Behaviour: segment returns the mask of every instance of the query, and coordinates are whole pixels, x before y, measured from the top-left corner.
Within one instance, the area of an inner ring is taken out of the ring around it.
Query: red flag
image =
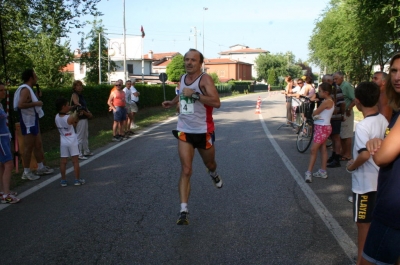
[[[146,37],[145,36],[145,33],[142,25],[141,28],[142,38]]]

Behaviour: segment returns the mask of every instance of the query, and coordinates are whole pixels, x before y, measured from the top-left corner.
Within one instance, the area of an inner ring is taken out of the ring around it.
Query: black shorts
[[[341,128],[341,121],[339,120],[331,120],[332,131],[331,135],[338,134],[340,134]]]
[[[181,132],[176,130],[171,131],[175,137],[179,140],[192,144],[194,148],[208,149],[212,147],[215,141],[215,134],[214,132],[208,133],[202,133],[198,134]]]
[[[355,222],[362,223],[369,223],[372,221],[372,217],[373,211],[375,207],[376,197],[376,191],[372,192],[370,192],[363,194],[359,194],[353,193],[353,217]]]

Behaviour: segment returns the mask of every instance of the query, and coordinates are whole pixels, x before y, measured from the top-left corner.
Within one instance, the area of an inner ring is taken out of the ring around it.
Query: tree
[[[106,39],[104,36],[104,29],[102,25],[102,21],[95,20],[89,24],[92,24],[92,29],[85,38],[91,40],[87,50],[84,50],[80,59],[81,65],[85,64],[87,69],[86,74],[85,80],[86,84],[98,84],[100,79],[99,78],[99,48],[101,52],[100,64],[101,62],[101,80],[106,81],[108,77],[108,50],[106,44]],[[114,61],[110,61],[110,68],[114,68],[116,65]],[[100,48],[99,45],[99,34],[100,36]],[[84,43],[82,40],[82,46]]]
[[[168,80],[174,82],[179,82],[182,75],[185,74],[184,58],[181,54],[174,56],[169,64],[167,65],[166,72],[168,76]]]
[[[271,85],[275,85],[277,83],[277,79],[275,71],[272,67],[271,69],[268,69],[268,76],[267,83]]]
[[[209,74],[211,77],[215,85],[216,84],[220,83],[220,82],[219,78],[217,74],[217,73],[214,72]]]
[[[42,75],[49,72],[48,70],[41,72],[39,64],[44,63],[48,63],[50,68],[54,62],[53,68],[57,71],[70,62],[70,55],[65,56],[64,50],[69,46],[68,40],[61,45],[61,38],[66,37],[72,27],[80,28],[85,24],[78,21],[79,16],[90,14],[95,15],[101,15],[96,8],[96,4],[101,0],[87,0],[82,2],[78,0],[0,0],[0,33],[1,49],[0,80],[8,79],[13,84],[20,84],[20,73],[27,68],[34,68],[38,73],[39,80],[46,81],[47,85],[56,84],[61,77],[52,73],[49,78]],[[45,45],[46,49],[50,49],[52,52],[48,54],[44,54],[41,45]]]
[[[295,57],[292,52],[287,52],[284,54],[280,53],[276,54],[262,54],[257,57],[255,61],[256,65],[256,69],[259,75],[258,79],[262,79],[267,80],[269,79],[269,70],[273,68],[275,76],[281,76],[283,77],[289,75],[293,77],[300,77],[302,73],[301,71],[301,67],[295,64]]]

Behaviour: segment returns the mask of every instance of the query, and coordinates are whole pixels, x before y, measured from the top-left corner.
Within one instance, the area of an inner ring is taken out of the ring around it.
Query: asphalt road
[[[177,226],[176,221],[180,207],[177,187],[180,165],[177,153],[177,141],[170,132],[176,127],[176,118],[143,131],[133,139],[119,143],[112,143],[106,147],[96,151],[96,155],[90,159],[81,163],[81,175],[88,182],[79,188],[72,185],[73,173],[68,174],[71,185],[64,188],[59,185],[59,175],[48,176],[19,188],[21,202],[15,205],[0,205],[0,256],[3,264],[339,264],[353,264],[353,259],[356,254],[356,227],[352,220],[352,205],[346,201],[351,192],[351,177],[343,168],[329,169],[327,179],[315,179],[310,185],[303,182],[303,176],[308,164],[309,151],[303,154],[298,153],[295,146],[296,136],[291,128],[276,129],[285,121],[284,97],[280,94],[264,92],[224,100],[220,109],[214,111],[216,127],[216,154],[219,172],[224,182],[224,187],[219,190],[214,187],[199,156],[195,155],[191,195],[189,203],[190,226]],[[260,114],[255,114],[256,102],[260,95],[262,101]]]

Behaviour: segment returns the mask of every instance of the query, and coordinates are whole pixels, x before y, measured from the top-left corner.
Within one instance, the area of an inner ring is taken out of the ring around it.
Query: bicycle
[[[304,96],[299,97],[304,99],[304,101],[300,106],[300,113],[302,122],[300,126],[299,130],[297,134],[296,146],[297,150],[301,153],[303,153],[308,149],[311,144],[313,137],[313,133],[314,133],[313,129],[314,121],[311,116],[313,110],[310,108],[311,102],[309,98]]]

